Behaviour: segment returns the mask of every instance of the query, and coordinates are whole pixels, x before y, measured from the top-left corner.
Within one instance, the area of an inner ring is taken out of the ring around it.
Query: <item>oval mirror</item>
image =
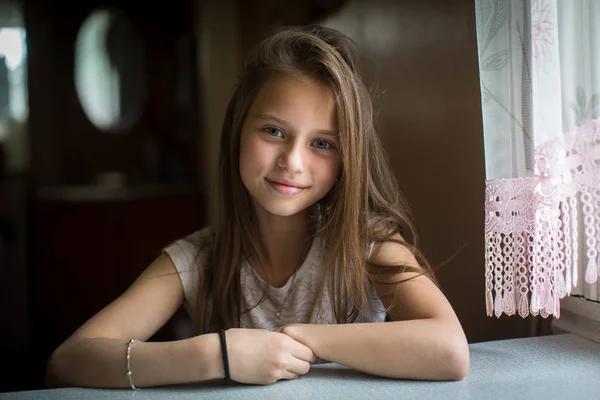
[[[76,42],[75,55],[75,84],[79,100],[84,111],[90,122],[103,132],[112,133],[124,133],[136,123],[142,112],[146,94],[146,88],[144,54],[142,42],[124,14],[115,9],[100,9],[91,13],[81,26]]]

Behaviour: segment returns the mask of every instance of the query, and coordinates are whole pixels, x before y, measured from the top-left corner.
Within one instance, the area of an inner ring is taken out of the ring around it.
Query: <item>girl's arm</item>
[[[195,382],[224,377],[218,334],[210,334],[173,342],[135,342],[132,347],[131,358],[132,382],[137,387],[160,386]],[[46,381],[47,387],[62,387],[131,388],[127,375],[126,354],[128,340],[98,337],[79,339],[68,342],[55,351],[48,363]]]
[[[459,380],[466,376],[469,368],[469,353],[468,344],[460,323],[447,299],[434,283],[427,277],[423,275],[397,285],[373,284],[384,305],[395,304],[388,313],[394,322],[380,323],[317,325],[291,325],[283,328],[282,332],[310,347],[319,358],[335,362],[366,373],[392,378],[427,380]],[[372,258],[374,262],[388,264],[405,264],[419,268],[418,264],[411,253],[399,243],[387,242],[374,250]],[[418,274],[411,272],[394,275],[381,275],[373,276],[374,281],[391,282],[407,279]],[[396,239],[401,240],[399,234]]]
[[[167,322],[183,302],[183,289],[176,269],[169,256],[163,254],[154,261],[136,280],[126,292],[91,318],[53,352],[47,364],[46,373],[46,385],[51,387],[60,386],[72,386],[118,388],[129,387],[126,363],[127,341],[132,338],[144,341],[151,337],[157,330]],[[157,343],[136,342],[132,344],[131,357],[132,380],[135,386],[152,386],[195,381],[216,377],[224,373],[220,354],[219,339],[215,335],[173,342]]]

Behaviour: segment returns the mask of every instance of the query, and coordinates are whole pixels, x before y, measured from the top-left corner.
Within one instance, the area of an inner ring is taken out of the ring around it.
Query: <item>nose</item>
[[[278,159],[278,166],[287,170],[290,172],[295,173],[302,172],[304,168],[304,150],[301,144],[296,142],[297,143],[290,143],[288,146],[284,147]]]

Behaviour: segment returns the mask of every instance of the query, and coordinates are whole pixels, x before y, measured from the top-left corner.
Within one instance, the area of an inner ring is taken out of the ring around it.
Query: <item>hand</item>
[[[285,334],[298,342],[310,348],[316,356],[317,361],[325,361],[319,353],[319,343],[318,339],[325,333],[321,330],[324,325],[314,324],[291,324],[280,327],[275,331]]]
[[[289,324],[291,325],[286,325],[279,328],[274,332],[282,333],[303,344],[310,347],[306,333],[308,333],[311,327],[313,327],[316,325],[296,324]]]
[[[309,372],[311,363],[317,362],[317,358],[311,349],[283,333],[265,330],[249,329],[228,329],[226,333],[229,361],[230,375],[232,380],[242,383],[253,384],[271,384],[281,379],[294,379]]]

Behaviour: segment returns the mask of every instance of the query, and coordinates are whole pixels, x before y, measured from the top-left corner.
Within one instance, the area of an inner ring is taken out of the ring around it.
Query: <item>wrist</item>
[[[318,338],[318,334],[314,333],[318,329],[318,325],[310,324],[294,324],[286,326],[281,331],[288,336],[310,348],[313,352],[313,353],[317,354]]]
[[[221,345],[218,332],[195,337],[197,340],[195,359],[195,365],[199,370],[199,380],[203,380],[224,379],[224,373],[223,360],[221,352]]]
[[[219,333],[220,339],[221,349],[222,361],[223,359],[224,378],[226,381],[230,381],[231,379],[229,368],[228,353],[227,345],[226,340],[226,331],[225,329],[221,329]]]

